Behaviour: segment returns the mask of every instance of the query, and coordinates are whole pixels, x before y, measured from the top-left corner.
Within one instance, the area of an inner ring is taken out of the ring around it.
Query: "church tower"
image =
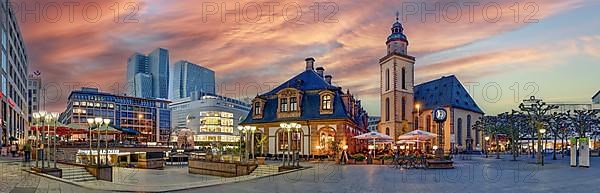
[[[414,96],[414,69],[415,57],[408,55],[407,47],[409,43],[403,32],[404,29],[398,18],[399,14],[397,12],[396,20],[391,29],[391,33],[388,37],[386,42],[387,48],[387,54],[379,60],[380,70],[380,78],[381,120],[378,128],[379,132],[391,136],[396,140],[398,136],[403,134],[412,130],[413,126]]]

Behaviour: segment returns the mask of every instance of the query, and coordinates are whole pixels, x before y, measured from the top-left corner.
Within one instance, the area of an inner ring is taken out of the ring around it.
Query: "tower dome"
[[[394,53],[407,54],[407,50],[408,42],[406,35],[403,33],[404,29],[402,25],[399,21],[399,14],[397,11],[396,16],[396,20],[393,24],[391,28],[391,33],[388,37],[386,43],[386,44],[388,48],[388,54]]]

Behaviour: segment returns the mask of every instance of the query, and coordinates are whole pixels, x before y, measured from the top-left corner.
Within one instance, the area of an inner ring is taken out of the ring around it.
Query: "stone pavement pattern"
[[[8,160],[0,158],[0,193],[63,193],[102,192],[102,191],[93,190],[81,188],[81,187],[53,180],[24,171],[28,166],[19,161],[13,160]]]
[[[454,170],[403,170],[393,169],[388,166],[368,165],[357,165],[340,166],[327,163],[318,164],[306,163],[314,168],[282,175],[207,187],[187,190],[178,192],[306,192],[324,193],[335,192],[396,192],[459,193],[498,192],[542,193],[600,192],[600,158],[592,158],[592,168],[572,168],[568,166],[568,157],[562,160],[553,161],[549,160],[547,165],[542,168],[525,160],[516,162],[510,161],[508,157],[498,160],[492,158],[488,159],[476,157],[472,160],[466,161],[458,160]],[[86,189],[69,184],[30,174],[21,170],[20,162],[4,162],[0,160],[0,192],[104,192],[95,190]],[[145,179],[141,172],[135,174],[137,179]],[[167,175],[164,182],[170,181]]]

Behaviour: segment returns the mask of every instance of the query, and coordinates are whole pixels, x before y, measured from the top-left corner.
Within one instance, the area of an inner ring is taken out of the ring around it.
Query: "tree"
[[[500,116],[482,116],[484,117],[480,117],[480,120],[476,122],[474,128],[478,130],[483,132],[486,136],[494,137],[492,138],[495,142],[496,156],[497,159],[500,159],[499,144],[499,134],[505,134],[506,132],[505,127],[503,127],[501,118],[498,117]],[[488,145],[486,141],[486,146]]]
[[[553,155],[553,160],[557,160],[556,156],[557,142],[558,138],[560,138],[563,131],[563,127],[567,125],[566,120],[566,115],[567,114],[554,112],[554,113],[544,117],[543,120],[547,125],[550,132],[551,138],[552,136],[554,141],[553,150],[554,148]]]
[[[542,163],[541,156],[541,151],[542,147],[541,143],[541,135],[540,131],[546,127],[542,123],[542,118],[551,110],[559,107],[555,105],[549,105],[545,103],[542,99],[536,99],[535,96],[531,96],[530,99],[523,100],[523,101],[519,106],[520,110],[525,112],[529,115],[533,129],[531,130],[532,138],[534,134],[537,134],[538,142],[538,149],[537,153],[539,154],[537,159],[537,163]],[[535,158],[534,154],[531,155]]]
[[[524,116],[523,113],[512,109],[511,113],[506,112],[499,115],[500,121],[501,119],[501,123],[505,128],[504,130],[507,134],[509,139],[511,151],[513,156],[513,161],[516,161],[519,154],[519,147],[521,136],[525,127],[523,123],[527,123],[527,117]]]
[[[587,137],[590,134],[592,134],[594,126],[598,119],[597,115],[598,111],[588,110],[575,110],[573,114],[569,116],[569,118],[573,124],[574,128],[574,132],[576,133],[578,137],[583,138]]]

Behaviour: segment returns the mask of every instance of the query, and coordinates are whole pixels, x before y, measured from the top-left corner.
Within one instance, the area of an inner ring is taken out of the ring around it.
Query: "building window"
[[[402,120],[406,120],[406,98],[404,97],[402,97]]]
[[[389,121],[390,117],[390,102],[389,98],[386,98],[385,105],[385,120],[388,121]]]
[[[281,99],[280,100],[280,112],[286,112],[288,111],[288,107],[287,98],[283,98]]]
[[[419,127],[419,120],[420,122],[419,116],[416,116],[415,119],[415,129],[417,129],[418,131]]]
[[[431,115],[427,115],[426,122],[426,130],[429,132],[431,132]]]
[[[283,151],[287,151],[288,143],[288,133],[283,130],[280,130],[278,133],[278,150]],[[290,145],[291,150],[298,150],[301,136],[301,132],[291,132],[289,137],[291,138],[291,147]]]
[[[457,135],[456,140],[458,144],[458,145],[462,145],[462,118],[458,118],[457,121]]]
[[[290,111],[296,111],[298,110],[297,99],[296,97],[291,97],[290,100]]]
[[[390,134],[390,130],[391,129],[387,128],[386,127],[385,134],[389,136]]]
[[[472,138],[471,133],[472,128],[471,127],[471,115],[468,115],[467,118],[467,139],[471,139]]]
[[[406,90],[406,72],[405,68],[402,68],[402,78],[401,76],[402,80],[402,89]]]
[[[386,91],[390,90],[390,73],[389,69],[386,69],[385,80],[386,87]]]
[[[332,95],[323,95],[322,98],[322,110],[330,110],[332,109],[331,96]]]
[[[255,102],[254,105],[254,114],[257,115],[261,115],[262,113],[261,105],[260,102]]]

